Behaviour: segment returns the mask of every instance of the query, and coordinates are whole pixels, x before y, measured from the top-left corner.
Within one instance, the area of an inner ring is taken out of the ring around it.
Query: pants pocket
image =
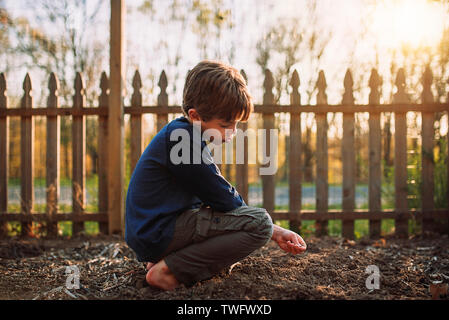
[[[209,231],[211,228],[212,209],[210,208],[201,208],[201,210],[197,212],[196,221],[196,228],[195,233],[193,237],[193,241],[195,242],[199,242],[204,240],[208,237]]]
[[[210,208],[203,209],[198,214],[197,219],[196,232],[194,242],[201,241],[208,237],[214,236],[228,232],[237,231],[243,231],[255,233],[259,233],[265,229],[264,225],[269,225],[271,220],[265,209],[253,207],[243,206],[228,212],[223,212],[215,211]]]

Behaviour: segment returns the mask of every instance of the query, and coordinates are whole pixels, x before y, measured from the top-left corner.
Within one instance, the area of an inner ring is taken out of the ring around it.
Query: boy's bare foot
[[[173,274],[169,269],[164,260],[162,260],[152,266],[147,273],[146,278],[147,283],[152,286],[157,287],[164,290],[173,290],[180,285],[180,284]]]

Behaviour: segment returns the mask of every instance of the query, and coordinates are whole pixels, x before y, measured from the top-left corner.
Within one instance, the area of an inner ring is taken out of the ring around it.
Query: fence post
[[[4,116],[0,116],[0,214],[7,212],[8,190],[9,148],[9,119],[6,115]],[[0,109],[6,110],[7,108],[8,101],[6,93],[7,91],[7,85],[6,78],[4,73],[0,73]],[[7,222],[0,222],[0,238],[7,235]]]
[[[434,116],[434,112],[422,112],[422,152],[421,156],[422,166],[422,182],[421,186],[422,198],[422,211],[426,212],[434,210]],[[424,72],[422,79],[423,90],[422,93],[422,104],[425,105],[434,103],[434,98],[431,89],[433,78],[432,72],[429,66],[427,66]],[[422,221],[422,229],[423,233],[429,232],[437,230],[436,220],[423,218]]]
[[[395,183],[395,211],[403,214],[407,214],[408,210],[407,196],[408,192],[407,187],[407,137],[406,112],[395,112],[395,152],[394,161]],[[402,104],[410,102],[405,90],[405,77],[404,68],[399,68],[395,83],[397,88],[397,91],[393,98],[393,104]],[[395,219],[395,230],[397,236],[404,237],[408,237],[408,219],[406,218],[400,217]]]
[[[302,202],[302,175],[301,169],[302,165],[301,156],[302,152],[301,147],[302,147],[301,136],[301,113],[290,113],[290,137],[289,169],[289,210],[299,214],[301,210]],[[301,97],[298,91],[300,80],[297,70],[294,70],[290,83],[292,90],[290,97],[290,106],[293,108],[300,108],[301,102]],[[299,220],[290,220],[290,230],[300,233],[301,221]]]
[[[243,148],[244,156],[243,154],[244,163],[236,163],[236,188],[239,193],[242,197],[248,206],[248,192],[249,190],[248,183],[248,137],[247,135],[243,137]],[[248,126],[248,122],[240,122],[239,125],[239,129],[243,131],[243,133],[247,133]],[[248,82],[246,74],[243,69],[240,72],[247,83]],[[235,148],[239,151],[241,149]],[[236,158],[237,160],[237,155]]]
[[[21,118],[21,213],[27,214],[32,214],[34,201],[34,132],[35,128],[34,123],[34,117],[30,115],[22,115]],[[21,101],[21,109],[29,109],[33,108],[33,104],[31,92],[32,89],[31,80],[28,72],[23,83],[24,94]],[[22,236],[33,236],[32,226],[32,222],[22,222]]]
[[[142,121],[142,114],[131,114],[130,124],[131,126],[131,136],[130,140],[131,144],[130,167],[130,173],[131,175],[141,155],[143,150]],[[131,99],[131,107],[142,107],[142,97],[141,90],[142,86],[140,74],[138,70],[136,70],[132,81],[133,91]]]
[[[47,137],[46,174],[46,195],[48,220],[47,225],[47,236],[52,238],[57,236],[58,232],[58,225],[54,218],[58,211],[58,200],[60,192],[60,116],[55,115],[53,116],[47,116]],[[52,72],[48,83],[49,95],[47,101],[47,108],[59,108],[58,90],[59,88],[59,83],[56,75]]]
[[[381,137],[380,112],[374,112],[372,109],[369,114],[369,211],[382,211],[381,202]],[[370,92],[369,99],[369,105],[374,106],[380,104],[380,96],[379,87],[381,86],[382,82],[376,69],[372,69],[369,81]],[[381,220],[377,220],[369,219],[369,230],[370,238],[379,238],[381,231]]]
[[[108,147],[107,143],[108,131],[108,115],[100,115],[98,119],[99,123],[98,134],[98,211],[104,213],[108,212]],[[105,72],[102,72],[100,83],[101,92],[99,98],[99,107],[105,107],[108,111],[109,101],[109,80]],[[99,231],[104,235],[108,234],[108,222],[99,222]]]
[[[110,35],[110,78],[109,85],[110,89],[109,98],[108,125],[108,208],[109,234],[122,234],[122,230],[124,225],[124,176],[125,172],[124,167],[124,117],[123,94],[125,86],[126,67],[125,48],[125,22],[126,8],[124,0],[111,0]]]
[[[343,175],[343,184],[342,205],[343,211],[349,212],[354,210],[355,206],[355,188],[356,168],[354,144],[354,120],[355,116],[354,113],[349,113],[343,112],[343,130],[342,153]],[[354,105],[353,86],[353,78],[350,70],[348,69],[345,75],[344,82],[345,91],[343,96],[342,105]],[[349,239],[354,239],[354,220],[343,220],[342,225],[342,237]]]
[[[73,214],[81,214],[85,208],[85,201],[86,197],[85,192],[85,169],[86,147],[86,117],[81,113],[75,111],[81,111],[85,104],[84,84],[81,74],[77,71],[75,81],[75,93],[73,97],[73,110],[75,113],[72,117],[72,197]],[[73,221],[72,228],[72,237],[84,230],[84,222],[79,222]]]
[[[267,210],[269,214],[272,214],[275,208],[275,174],[269,175],[262,175],[263,195],[263,207]],[[273,90],[274,82],[273,76],[270,70],[266,68],[265,75],[265,79],[263,84],[264,88],[263,105],[274,105],[274,95],[272,91]],[[270,139],[271,141],[271,129],[274,129],[274,113],[263,114],[263,128],[266,133],[266,137],[265,150],[266,152],[271,150]],[[262,164],[261,167],[266,167],[271,164]]]
[[[317,127],[316,154],[317,160],[316,167],[316,208],[317,214],[328,212],[328,134],[328,130],[327,113],[316,113],[316,123]],[[326,92],[327,85],[325,77],[324,71],[320,70],[317,82],[318,93],[317,96],[317,105],[326,105],[328,104]],[[328,221],[316,221],[316,236],[323,236],[328,234]]]

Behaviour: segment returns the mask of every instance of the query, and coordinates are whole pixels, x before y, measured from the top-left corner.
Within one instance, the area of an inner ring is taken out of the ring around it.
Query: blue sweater
[[[126,197],[125,238],[126,242],[135,252],[139,261],[157,262],[169,244],[173,236],[176,219],[179,214],[189,209],[198,208],[202,206],[209,206],[213,209],[222,212],[227,212],[246,204],[236,190],[221,174],[212,157],[211,153],[204,140],[194,138],[193,130],[197,130],[196,134],[200,136],[199,130],[190,123],[186,117],[181,116],[168,123],[152,140],[141,156],[131,177]],[[191,160],[179,163],[176,158],[170,158],[170,151],[177,144],[175,151],[181,158],[183,151],[190,150],[189,155],[183,154]],[[177,129],[185,129],[188,134],[189,140],[179,138],[174,141],[170,139],[172,132]],[[200,149],[204,157],[197,156]]]

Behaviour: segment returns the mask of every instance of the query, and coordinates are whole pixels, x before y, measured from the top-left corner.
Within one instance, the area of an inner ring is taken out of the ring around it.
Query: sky
[[[438,42],[443,28],[448,27],[447,8],[434,1],[417,0],[318,0],[318,23],[324,32],[332,33],[331,40],[324,55],[320,68],[324,70],[328,81],[328,103],[333,104],[340,104],[343,91],[343,79],[347,68],[355,61],[355,67],[364,67],[364,89],[361,94],[356,96],[356,103],[366,104],[368,91],[367,87],[369,74],[365,70],[379,58],[379,73],[384,76],[389,70],[391,61],[387,52],[404,44],[414,47],[425,45],[431,46]],[[137,10],[142,0],[127,0],[126,32],[127,42],[127,76],[128,90],[125,104],[129,105],[131,94],[131,83],[134,72],[137,68],[142,75],[144,105],[155,105],[158,93],[157,84],[160,73],[165,69],[168,79],[169,104],[173,105],[181,103],[181,92],[184,76],[201,58],[197,48],[198,39],[192,34],[190,24],[182,31],[176,23],[168,23],[161,25],[159,20],[171,22],[164,8],[170,2],[163,0],[158,0],[158,15],[153,19]],[[275,26],[280,19],[297,19],[300,23],[304,18],[306,0],[222,0],[227,8],[234,8],[232,19],[235,28],[223,35],[220,45],[221,52],[226,53],[231,43],[235,46],[235,54],[232,63],[237,69],[244,69],[248,77],[248,85],[256,103],[262,103],[263,74],[256,62],[255,45],[271,24]],[[90,39],[109,39],[109,1],[105,1],[96,25],[89,35]],[[14,16],[24,16],[33,21],[34,12],[27,7],[27,0],[2,0],[4,4]],[[305,62],[295,64],[294,68],[298,70],[301,81],[300,92],[304,98],[306,94],[304,84],[309,79],[316,79],[319,75]],[[8,90],[10,94],[21,95],[22,82],[27,70],[19,68],[15,74],[8,76]],[[341,136],[342,126],[337,124],[330,127],[329,137]],[[181,48],[181,60],[176,71],[172,63],[178,46]],[[30,71],[35,89],[42,75],[35,71]],[[280,62],[274,59],[268,64],[273,71]],[[442,135],[447,134],[447,115],[442,126]],[[289,104],[288,95],[284,95],[281,100],[281,104]],[[87,0],[88,5],[93,5],[97,0]],[[48,32],[57,31],[41,25]],[[210,38],[210,44],[215,45],[216,39]],[[107,58],[103,67],[108,71]],[[357,70],[353,70],[354,78],[358,77]],[[176,76],[180,77],[176,84],[173,80]],[[360,40],[359,34],[364,34],[363,41]],[[374,55],[377,49],[379,56]],[[40,93],[36,89],[35,96]],[[149,120],[150,126],[155,124]]]
[[[341,101],[345,71],[354,60],[360,64],[374,63],[375,57],[373,47],[374,43],[379,52],[386,52],[401,43],[407,43],[412,46],[423,44],[431,45],[437,42],[445,23],[444,14],[441,5],[433,1],[419,0],[318,0],[318,23],[324,32],[331,32],[332,36],[323,58],[321,68],[325,71],[328,82],[328,91],[329,103],[335,104]],[[192,33],[189,25],[186,32],[180,33],[179,25],[172,23],[161,25],[159,19],[170,21],[164,8],[171,2],[162,0],[156,1],[158,14],[152,19],[137,10],[142,0],[127,0],[126,32],[127,38],[127,78],[129,91],[134,70],[139,69],[144,85],[144,103],[154,104],[157,98],[158,89],[156,87],[159,75],[163,69],[167,73],[169,84],[168,93],[172,104],[180,104],[183,75],[202,58],[196,48],[198,39]],[[232,22],[236,26],[229,32],[223,34],[219,49],[225,52],[232,43],[235,47],[235,54],[232,63],[237,69],[244,69],[248,77],[248,84],[256,102],[261,104],[262,94],[263,75],[255,61],[256,56],[255,45],[270,25],[276,25],[278,19],[307,19],[304,15],[306,1],[288,0],[268,1],[252,0],[223,0],[225,8],[233,8]],[[92,39],[99,38],[107,39],[109,30],[109,1],[105,1],[95,27],[91,32]],[[33,11],[28,9],[26,0],[4,0],[3,2],[14,16],[26,16],[33,22]],[[302,83],[306,83],[307,79],[314,79],[318,77],[306,62],[293,66],[298,70]],[[386,55],[381,57],[380,73],[388,71],[390,61]],[[181,49],[182,56],[177,69],[172,65],[178,45]],[[17,82],[11,88],[22,87],[17,85],[26,73],[22,69],[23,76],[8,80]],[[274,70],[277,66],[275,58],[268,66]],[[365,33],[365,41],[359,41],[357,37],[361,33]],[[280,103],[288,103],[288,96],[284,95]],[[88,5],[93,6],[98,1],[87,0]],[[305,94],[305,87],[300,87],[300,93]],[[213,46],[217,40],[212,38],[210,42]],[[173,81],[174,77],[179,77],[178,84]],[[217,58],[227,60],[226,55]],[[53,31],[43,25],[49,33]],[[164,51],[163,45],[170,49]]]

